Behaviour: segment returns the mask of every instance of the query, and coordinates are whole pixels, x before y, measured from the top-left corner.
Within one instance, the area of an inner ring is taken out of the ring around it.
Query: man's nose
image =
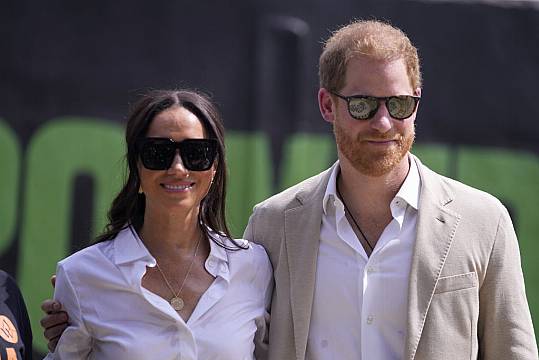
[[[377,111],[373,118],[369,120],[369,125],[374,129],[381,133],[385,133],[389,131],[393,126],[392,121],[393,121],[388,111],[384,102],[381,102]]]

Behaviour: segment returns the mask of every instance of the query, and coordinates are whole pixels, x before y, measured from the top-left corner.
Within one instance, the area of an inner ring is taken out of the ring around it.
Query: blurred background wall
[[[211,93],[225,117],[230,175],[228,214],[233,232],[240,237],[254,203],[329,166],[336,158],[330,127],[320,117],[317,106],[317,64],[323,40],[338,27],[354,18],[382,18],[405,30],[420,51],[424,80],[423,94],[417,119],[417,141],[413,151],[435,170],[498,196],[509,207],[519,238],[529,300],[536,327],[539,322],[539,220],[539,103],[537,99],[539,78],[539,8],[535,2],[505,2],[350,0],[307,0],[165,1],[109,1],[77,2],[58,0],[43,2],[24,0],[3,5],[0,21],[0,267],[16,277],[26,299],[33,325],[36,355],[46,349],[39,325],[41,301],[53,295],[49,280],[57,261],[85,245],[103,228],[107,208],[123,177],[123,126],[130,102],[149,88],[191,87]]]

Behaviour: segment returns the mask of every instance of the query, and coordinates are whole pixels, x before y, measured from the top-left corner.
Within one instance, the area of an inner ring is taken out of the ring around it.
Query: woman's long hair
[[[103,233],[96,238],[95,243],[115,238],[120,231],[132,224],[138,233],[143,226],[145,207],[145,194],[139,194],[140,180],[138,170],[139,152],[136,144],[139,139],[145,136],[152,121],[158,114],[173,106],[183,107],[195,115],[201,122],[209,138],[216,139],[218,143],[217,166],[214,180],[207,194],[201,202],[198,217],[200,227],[204,235],[222,247],[231,250],[237,250],[245,247],[233,240],[228,229],[225,216],[226,182],[227,177],[226,168],[224,134],[224,128],[221,117],[216,107],[206,95],[192,90],[153,90],[142,96],[133,106],[128,118],[125,137],[127,146],[126,160],[127,164],[125,182],[121,190],[113,201],[108,214],[108,222]],[[235,246],[231,247],[224,244],[212,236],[208,229],[232,240]]]

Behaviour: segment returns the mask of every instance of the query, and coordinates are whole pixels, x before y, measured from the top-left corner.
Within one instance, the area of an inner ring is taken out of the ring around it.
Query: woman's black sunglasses
[[[172,165],[176,153],[176,149],[179,149],[179,153],[184,167],[188,170],[193,171],[205,171],[211,168],[216,157],[218,148],[218,142],[214,139],[186,139],[179,142],[166,138],[159,138],[150,137],[141,139],[137,143],[137,148],[139,152],[141,161],[144,167],[150,170],[166,170]]]
[[[348,105],[348,111],[352,117],[358,120],[367,120],[372,118],[378,110],[380,101],[384,101],[389,114],[393,118],[399,120],[403,120],[411,116],[415,110],[420,99],[418,96],[407,95],[403,95],[384,97],[367,96],[363,95],[344,96],[335,92],[330,92],[334,95],[346,101]]]

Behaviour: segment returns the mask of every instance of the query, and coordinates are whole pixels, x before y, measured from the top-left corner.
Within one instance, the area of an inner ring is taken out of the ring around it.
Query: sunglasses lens
[[[187,139],[177,143],[165,138],[145,138],[140,145],[140,155],[141,161],[144,167],[150,170],[165,170],[170,167],[176,154],[176,148],[179,148],[183,165],[187,170],[196,171],[203,171],[208,170],[212,166],[217,154],[218,145],[216,139]]]
[[[416,100],[411,96],[395,96],[388,99],[387,104],[388,111],[391,116],[396,119],[405,119],[411,116],[415,109],[416,105]]]
[[[376,111],[378,107],[378,102],[375,98],[365,97],[354,97],[350,98],[349,105],[349,111],[352,117],[359,119],[367,119],[371,117]]]
[[[173,159],[175,152],[175,148],[173,143],[166,139],[148,139],[142,144],[140,155],[143,166],[151,170],[166,170],[170,165]]]
[[[186,139],[180,143],[180,154],[184,165],[188,170],[195,171],[205,171],[211,168],[215,159],[217,152],[217,142],[213,139]]]

